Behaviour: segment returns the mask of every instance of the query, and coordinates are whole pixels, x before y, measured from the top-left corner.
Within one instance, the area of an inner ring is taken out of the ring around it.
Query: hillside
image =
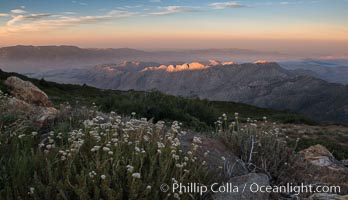
[[[87,69],[76,69],[46,72],[32,75],[37,78],[43,78],[57,82],[83,84],[105,89],[148,91],[154,89],[171,95],[189,97],[195,96],[201,99],[207,99],[211,101],[227,101],[238,102],[265,108],[281,110],[289,110],[299,113],[313,119],[324,122],[333,122],[348,123],[348,86],[338,84],[330,83],[320,79],[305,75],[300,75],[292,71],[281,68],[277,63],[264,61],[260,61],[256,63],[251,63],[237,64],[232,62],[226,63],[213,62],[208,64],[202,63],[192,63],[177,65],[159,65],[143,67],[147,65],[134,65],[133,68],[126,68],[119,64],[98,65]]]
[[[284,62],[280,65],[286,69],[293,70],[294,70],[294,72],[301,74],[308,75],[314,77],[333,83],[348,84],[348,73],[347,60],[343,60],[342,63],[337,60],[330,60],[326,61],[318,60],[312,60],[308,59],[308,60],[288,62]]]
[[[135,113],[128,115],[119,115],[114,112],[101,112],[97,106],[64,105],[54,108],[47,95],[37,85],[53,93],[67,90],[72,96],[81,97],[87,95],[81,100],[91,100],[86,92],[106,98],[111,95],[111,91],[102,91],[88,87],[58,84],[41,80],[24,81],[25,77],[10,76],[0,85],[2,90],[10,92],[11,96],[7,95],[0,91],[0,181],[0,199],[7,199],[147,199],[171,199],[170,187],[175,199],[205,199],[209,200],[234,199],[281,199],[291,197],[297,197],[313,199],[318,193],[318,184],[326,186],[336,185],[340,188],[331,196],[335,199],[345,199],[348,192],[347,180],[348,176],[346,143],[348,135],[348,129],[340,126],[316,126],[285,124],[276,124],[266,118],[258,121],[252,120],[242,121],[238,113],[220,115],[213,130],[197,132],[175,120],[169,120],[166,115],[160,116],[162,120],[156,121]],[[200,100],[191,100],[185,109],[170,109],[175,106],[186,106],[188,99],[173,97],[156,92],[149,92],[147,98],[157,102],[160,108],[172,117],[191,116],[202,113],[202,109],[210,109],[206,106],[198,107]],[[305,183],[314,186],[315,191],[290,194],[286,191],[276,191],[258,192],[246,190],[241,196],[238,192],[216,193],[214,185],[223,186],[227,181],[232,184],[270,186],[277,187],[289,183],[296,185]],[[188,186],[193,181],[212,188],[198,193],[182,193],[175,188],[179,181]],[[227,112],[229,108],[247,108],[242,105],[218,102]],[[130,104],[138,97],[124,93],[127,97]],[[13,74],[1,72],[1,79]],[[147,101],[143,101],[142,107],[148,107]],[[194,126],[194,121],[183,121]],[[62,100],[70,97],[62,95]],[[319,194],[326,197],[330,194]]]
[[[120,114],[128,114],[132,112],[136,112],[141,116],[158,120],[168,119],[169,120],[178,120],[189,126],[202,130],[206,130],[213,126],[217,118],[223,113],[233,115],[236,111],[242,116],[260,120],[265,116],[275,121],[286,123],[306,123],[313,124],[314,122],[298,114],[286,111],[279,111],[261,108],[240,103],[215,101],[200,100],[197,98],[191,98],[177,97],[154,91],[149,92],[129,91],[103,90],[84,85],[61,84],[42,80],[33,79],[19,74],[0,71],[0,90],[7,91],[3,81],[10,76],[17,76],[24,80],[28,80],[33,83],[45,92],[57,107],[60,103],[69,102],[73,105],[92,105],[93,101],[104,111],[114,111]]]

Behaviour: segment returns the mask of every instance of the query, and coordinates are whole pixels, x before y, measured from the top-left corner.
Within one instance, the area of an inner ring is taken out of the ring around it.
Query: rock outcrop
[[[323,146],[318,144],[319,145],[312,146],[300,152],[300,154],[304,159],[304,160],[309,162],[313,165],[320,167],[324,167],[335,171],[347,171],[348,169],[345,168],[340,162],[336,160],[332,154],[327,148]]]
[[[5,80],[5,84],[11,89],[11,93],[12,97],[8,98],[7,102],[8,108],[14,112],[23,112],[27,117],[27,118],[32,120],[34,126],[40,129],[45,128],[50,122],[54,120],[58,113],[57,109],[51,106],[52,105],[48,98],[47,94],[38,88],[33,84],[31,82],[25,81],[17,77],[12,76]]]
[[[348,195],[343,196],[335,194],[321,193],[316,193],[318,194],[314,194],[309,197],[308,200],[348,200]]]
[[[191,63],[185,63],[181,65],[171,65],[165,66],[167,65],[161,65],[157,67],[147,67],[142,70],[142,72],[158,70],[164,70],[168,72],[177,72],[181,71],[196,70],[200,70],[205,69],[210,67],[208,66],[198,62],[193,62]]]
[[[299,152],[299,153],[303,160],[303,177],[301,177],[306,183],[311,184],[331,186],[340,186],[342,194],[348,194],[348,168],[339,161],[335,159],[335,158],[329,150],[323,146],[318,144],[319,145],[312,146],[306,149]]]
[[[47,107],[51,106],[51,104],[49,100],[47,95],[33,84],[32,83],[28,81],[24,81],[17,77],[13,76],[8,78],[7,79],[4,83],[11,89],[11,95],[30,104],[33,104],[39,106]]]
[[[252,63],[257,64],[265,64],[272,63],[266,60],[257,60]]]

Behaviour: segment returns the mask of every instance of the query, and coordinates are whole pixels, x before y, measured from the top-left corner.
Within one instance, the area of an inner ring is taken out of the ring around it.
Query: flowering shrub
[[[267,121],[267,117],[263,117],[263,121],[252,120],[248,118],[246,123],[241,124],[239,121],[239,114],[235,113],[233,120],[228,120],[225,114],[222,115],[216,123],[216,130],[219,136],[226,144],[232,148],[236,155],[240,157],[248,171],[253,172],[259,172],[267,174],[273,184],[283,184],[289,182],[298,182],[295,180],[296,174],[297,176],[295,166],[299,158],[295,151],[298,140],[296,140],[295,146],[289,146],[287,143],[287,138],[277,126],[275,123],[271,123]]]
[[[233,172],[236,163],[229,163],[225,156],[217,157],[225,164],[217,166],[217,172],[207,168],[207,161],[211,164],[210,160],[204,160],[210,154],[208,149],[202,157],[199,152],[203,140],[195,135],[185,152],[180,147],[181,143],[180,139],[184,138],[185,132],[181,130],[181,124],[175,121],[168,126],[163,120],[155,123],[144,118],[136,119],[137,114],[133,112],[130,117],[122,117],[113,112],[108,114],[99,112],[95,103],[92,108],[82,107],[72,107],[68,104],[61,105],[59,113],[50,132],[45,134],[38,133],[30,127],[31,121],[24,117],[23,111],[13,112],[7,109],[7,103],[10,98],[0,92],[0,199],[147,199],[151,198],[158,199],[200,199],[209,196],[196,196],[192,194],[166,193],[160,190],[161,184],[170,184],[178,182],[183,184],[197,182],[205,185],[222,180],[215,180],[221,174],[231,176],[238,174]],[[295,151],[297,140],[294,148],[289,148],[286,142],[286,137],[276,125],[268,122],[265,116],[262,121],[247,119],[245,123],[240,123],[238,114],[231,119],[224,113],[215,124],[216,128],[211,137],[222,140],[239,157],[238,164],[248,171],[266,173],[271,180],[271,184],[282,184],[288,182],[296,182],[296,170],[293,166],[297,159]]]
[[[15,134],[21,134],[27,130],[32,131],[33,129],[33,124],[32,120],[31,120],[26,117],[28,115],[22,110],[15,107],[17,106],[8,106],[10,103],[14,101],[14,98],[4,93],[0,90],[0,137],[4,136],[3,133],[5,133],[10,135]]]
[[[0,137],[1,144],[0,149],[1,158],[0,163],[0,199],[147,199],[151,198],[158,199],[169,199],[173,197],[184,199],[193,199],[187,194],[168,194],[160,191],[161,184],[165,183],[170,185],[177,181],[182,183],[193,182],[208,184],[213,180],[211,175],[207,171],[205,166],[198,162],[195,152],[199,138],[195,139],[192,149],[188,154],[179,149],[180,143],[179,137],[186,133],[180,129],[180,124],[176,121],[168,128],[163,121],[159,121],[155,124],[144,118],[135,120],[134,113],[132,118],[122,118],[113,112],[107,115],[96,116],[81,122],[81,128],[67,132],[57,132],[51,131],[48,135],[43,136],[35,132],[8,135]]]

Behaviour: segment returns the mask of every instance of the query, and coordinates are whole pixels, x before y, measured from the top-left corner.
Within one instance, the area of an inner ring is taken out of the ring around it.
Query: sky
[[[173,49],[188,48],[192,49],[205,48],[239,48],[298,53],[344,55],[348,54],[348,0],[286,0],[282,1],[262,0],[242,0],[238,1],[212,0],[94,0],[0,0],[0,46],[25,45],[76,45],[82,47],[115,48],[124,47],[144,49]]]

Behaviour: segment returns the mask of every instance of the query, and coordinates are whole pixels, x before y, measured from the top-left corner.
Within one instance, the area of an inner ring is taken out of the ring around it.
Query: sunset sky
[[[225,1],[212,0],[77,0],[0,0],[0,46],[7,46],[20,44],[29,45],[57,45],[62,44],[77,45],[83,47],[126,47],[147,49],[166,48],[226,48],[231,47],[294,52],[348,54],[348,0],[290,0],[286,1],[256,0]]]

